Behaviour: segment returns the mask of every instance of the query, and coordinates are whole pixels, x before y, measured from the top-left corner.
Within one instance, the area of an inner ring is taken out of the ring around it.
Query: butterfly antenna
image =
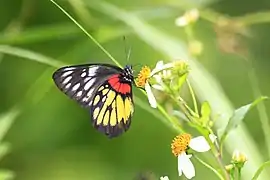
[[[126,60],[128,64],[130,58],[131,52],[131,48],[130,46],[127,50],[127,45],[126,38],[124,35],[123,38],[125,49]]]

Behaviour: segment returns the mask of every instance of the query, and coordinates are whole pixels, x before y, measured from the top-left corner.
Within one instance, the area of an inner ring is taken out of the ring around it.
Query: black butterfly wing
[[[122,70],[121,68],[108,64],[84,64],[80,65],[69,66],[63,67],[55,71],[53,75],[53,79],[57,87],[69,97],[74,100],[78,102],[81,106],[86,107],[91,107],[91,102],[96,91],[99,86],[110,76],[115,74],[119,74]]]

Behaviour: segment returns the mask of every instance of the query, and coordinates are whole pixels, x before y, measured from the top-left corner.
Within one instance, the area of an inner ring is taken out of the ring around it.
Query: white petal
[[[159,60],[156,64],[156,67],[151,71],[150,76],[150,77],[157,73],[158,71],[162,70],[164,65],[162,59],[160,62]]]
[[[169,180],[168,176],[162,176],[164,177],[160,177],[160,180]]]
[[[182,168],[183,164],[181,159],[183,159],[183,156],[186,155],[184,151],[183,153],[178,156],[178,173],[180,177],[182,175],[182,171],[183,167]]]
[[[210,146],[207,141],[203,136],[199,136],[195,138],[192,138],[189,145],[190,148],[198,152],[205,152],[209,150],[210,150]]]
[[[178,168],[179,176],[183,175],[182,174],[182,173],[187,177],[185,178],[190,179],[194,177],[195,175],[195,169],[190,159],[191,156],[187,155],[186,154],[185,152],[181,154],[178,157]]]
[[[154,77],[157,83],[161,83],[162,81],[162,76],[159,74],[157,75],[152,76]]]
[[[152,88],[156,89],[160,91],[164,91],[164,89],[161,85],[155,84],[156,85],[152,85]]]
[[[162,60],[161,60],[157,62],[156,65],[155,69],[162,69],[162,68],[164,64]]]
[[[145,85],[145,89],[147,94],[149,103],[150,103],[151,107],[156,108],[157,107],[157,103],[155,98],[153,94],[150,86],[149,83],[146,83]]]

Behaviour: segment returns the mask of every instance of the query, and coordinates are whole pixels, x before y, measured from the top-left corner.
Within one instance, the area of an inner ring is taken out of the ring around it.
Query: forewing
[[[89,107],[91,103],[90,103],[98,87],[111,75],[119,73],[121,70],[120,68],[107,64],[85,64],[83,65],[69,66],[63,67],[55,71],[53,75],[53,79],[57,87],[68,96],[72,99],[76,100],[78,103],[84,107]]]
[[[133,104],[131,84],[127,83],[122,83],[114,81],[110,81],[114,76],[110,78],[101,85],[96,92],[95,96],[93,97],[93,101],[90,109],[92,117],[92,122],[94,127],[111,138],[116,137],[128,130],[131,124],[131,118],[133,114],[134,108]],[[110,82],[115,82],[112,84],[108,83]]]

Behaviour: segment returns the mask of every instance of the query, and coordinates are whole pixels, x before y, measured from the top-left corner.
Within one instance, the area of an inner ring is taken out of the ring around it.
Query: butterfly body
[[[116,137],[129,129],[131,122],[131,117],[134,111],[133,104],[132,89],[132,85],[134,82],[132,67],[128,65],[124,69],[108,64],[82,64],[84,65],[67,66],[56,70],[53,75],[53,79],[57,87],[68,96],[72,99],[76,101],[82,106],[90,110],[91,117],[93,126],[101,132],[110,137]]]

